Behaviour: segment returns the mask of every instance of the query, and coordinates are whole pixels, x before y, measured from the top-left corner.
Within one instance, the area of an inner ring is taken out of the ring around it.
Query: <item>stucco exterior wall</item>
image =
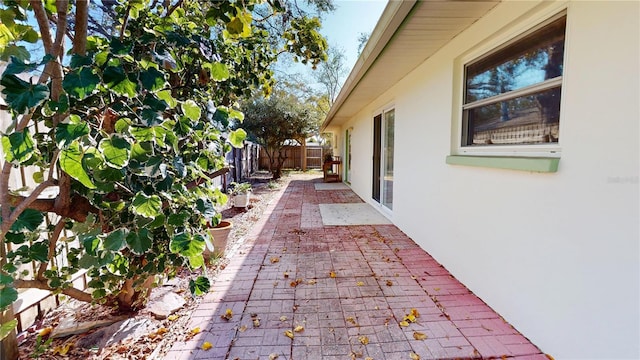
[[[543,173],[448,165],[445,160],[459,140],[456,131],[460,112],[455,100],[461,91],[461,58],[477,47],[532,19],[563,7],[560,3],[508,2],[497,7],[335,131],[342,135],[346,128],[352,127],[352,153],[351,186],[364,200],[371,201],[373,115],[392,104],[395,108],[395,177],[392,221],[512,324],[546,352],[558,358],[640,358],[639,309],[640,278],[639,259],[639,154],[640,2],[598,2],[576,1],[567,4],[567,32],[560,129],[561,158],[558,173]],[[339,136],[342,151],[345,137]]]

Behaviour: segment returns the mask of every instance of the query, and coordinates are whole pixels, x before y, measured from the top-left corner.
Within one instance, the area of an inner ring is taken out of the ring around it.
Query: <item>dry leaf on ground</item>
[[[368,337],[363,335],[364,336],[359,336],[358,339],[361,344],[366,345],[370,342],[369,341]]]
[[[296,332],[300,332],[304,331],[304,327],[300,325],[299,325],[295,327],[293,331]]]
[[[291,339],[295,338],[294,337],[294,335],[292,331],[290,330],[286,330],[283,334]]]
[[[413,352],[409,352],[411,353],[409,355],[412,360],[420,360],[420,356],[417,354]]]
[[[209,342],[204,342],[202,345],[202,350],[205,350],[206,351],[212,348],[214,346]]]
[[[423,333],[417,331],[413,333],[413,336],[415,340],[422,340],[427,339],[427,335]]]

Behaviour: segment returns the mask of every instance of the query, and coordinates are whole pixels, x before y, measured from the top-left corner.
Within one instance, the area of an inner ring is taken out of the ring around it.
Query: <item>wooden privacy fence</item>
[[[292,145],[290,146],[285,146],[283,151],[286,151],[286,159],[283,165],[284,169],[303,169],[303,157],[302,155],[303,147],[298,145]],[[327,150],[320,146],[310,145],[306,145],[306,165],[307,169],[322,169],[324,155]],[[260,149],[259,162],[259,169],[264,170],[269,170],[269,158],[265,149],[261,147]]]

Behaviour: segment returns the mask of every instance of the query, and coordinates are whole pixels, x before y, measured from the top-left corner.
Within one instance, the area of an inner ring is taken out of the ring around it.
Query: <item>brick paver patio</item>
[[[277,354],[279,359],[411,359],[412,352],[424,359],[487,358],[548,359],[540,350],[453,277],[427,253],[393,225],[343,226],[323,226],[318,203],[363,202],[350,190],[315,191],[313,180],[293,179],[274,199],[239,251],[232,258],[228,266],[213,281],[212,290],[192,314],[190,328],[200,327],[201,332],[188,341],[175,343],[165,359],[269,359],[270,355]],[[228,308],[234,313],[230,320],[222,318]],[[209,342],[214,346],[206,351],[202,349],[203,342]],[[293,340],[284,334],[286,330],[292,331]]]

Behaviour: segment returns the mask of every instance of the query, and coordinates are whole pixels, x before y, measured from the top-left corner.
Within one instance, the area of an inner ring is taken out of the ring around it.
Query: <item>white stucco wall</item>
[[[639,259],[639,154],[640,2],[575,2],[568,3],[566,50],[560,132],[562,153],[558,173],[540,173],[447,165],[444,160],[458,140],[452,129],[459,120],[455,96],[460,92],[458,60],[480,44],[558,5],[515,2],[502,4],[446,46],[340,128],[338,134],[352,126],[352,188],[365,200],[371,200],[372,118],[384,106],[395,103],[395,172],[393,221],[464,283],[544,351],[558,358],[640,358],[639,309],[640,278]]]

